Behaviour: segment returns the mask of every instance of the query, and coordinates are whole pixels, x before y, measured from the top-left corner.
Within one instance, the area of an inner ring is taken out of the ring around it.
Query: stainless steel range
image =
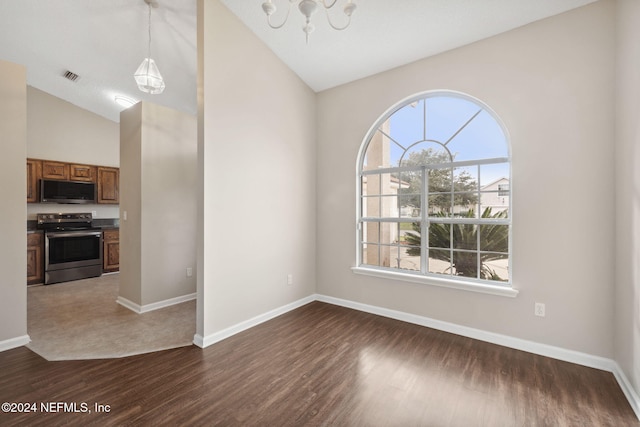
[[[37,228],[44,230],[45,240],[45,285],[49,284],[98,276],[102,275],[103,254],[102,233],[101,229],[92,226],[92,213],[48,213],[37,215]]]

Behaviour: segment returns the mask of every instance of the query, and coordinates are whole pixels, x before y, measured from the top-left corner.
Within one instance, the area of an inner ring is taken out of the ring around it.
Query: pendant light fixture
[[[148,55],[142,62],[135,72],[134,77],[139,89],[143,92],[154,94],[161,94],[165,88],[165,83],[154,61],[151,57],[151,9],[158,6],[156,0],[143,0],[148,6]]]

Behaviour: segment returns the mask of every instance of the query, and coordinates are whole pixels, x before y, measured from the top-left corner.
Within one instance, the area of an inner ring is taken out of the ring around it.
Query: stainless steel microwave
[[[40,201],[44,203],[86,204],[92,203],[96,203],[96,192],[95,183],[87,182],[66,181],[42,179],[41,184]]]

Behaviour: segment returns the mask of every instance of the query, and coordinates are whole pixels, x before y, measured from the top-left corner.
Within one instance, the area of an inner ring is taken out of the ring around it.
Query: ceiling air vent
[[[68,70],[63,74],[64,78],[65,78],[73,82],[75,82],[79,77],[80,76]]]

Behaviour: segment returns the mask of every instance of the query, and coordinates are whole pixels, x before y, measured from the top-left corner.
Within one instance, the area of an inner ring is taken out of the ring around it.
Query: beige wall
[[[216,0],[198,0],[199,98],[199,132],[198,136],[200,196],[199,229],[202,234],[198,255],[198,319],[197,334],[203,337],[315,293],[315,94],[232,14]],[[287,285],[287,274],[293,274],[294,285]]]
[[[119,167],[119,124],[111,121],[30,86],[27,89],[27,157],[50,160]],[[85,205],[79,206],[60,204],[27,204],[28,219],[35,219],[35,214],[43,212],[79,212],[96,211],[97,218],[118,218],[119,212],[117,206],[97,205]]]
[[[617,72],[616,159],[616,221],[617,227],[616,240],[616,262],[615,267],[616,279],[615,332],[615,358],[639,395],[640,393],[640,149],[640,43],[640,28],[637,24],[640,20],[640,3],[635,0],[618,0],[617,21]]]
[[[142,305],[142,226],[141,222],[142,210],[142,176],[141,172],[142,158],[142,102],[137,104],[120,113],[120,182],[126,185],[121,185],[120,194],[120,207],[123,211],[127,211],[127,221],[124,220],[124,215],[120,223],[120,242],[119,246],[120,256],[120,274],[119,296],[138,305]]]
[[[28,128],[27,157],[38,158],[118,167],[120,162],[119,149],[119,128],[118,124],[47,93],[29,86],[27,90],[28,108]]]
[[[26,282],[26,171],[25,167],[26,153],[27,114],[26,69],[22,66],[4,61],[0,61],[0,132],[2,143],[2,155],[0,159],[0,195],[2,206],[0,210],[0,224],[2,240],[0,247],[0,270],[3,276],[0,280],[0,351],[27,343]]]
[[[614,3],[603,1],[467,46],[318,94],[318,224],[317,293],[437,319],[443,321],[605,357],[612,357],[614,237],[613,154],[612,145],[614,94]],[[355,176],[357,152],[369,128],[391,105],[412,94],[435,89],[452,89],[476,96],[494,109],[510,131],[513,160],[513,281],[520,293],[515,299],[356,275],[349,270],[355,263]],[[534,317],[534,302],[546,303],[546,318]],[[578,211],[574,206],[584,206],[589,199],[600,203]],[[563,210],[535,209],[539,206],[564,206]]]
[[[121,189],[121,210],[127,212],[127,220],[122,215],[121,226],[121,254],[120,295],[133,303],[143,306],[196,293],[196,264],[197,148],[196,117],[154,104],[142,102],[121,114],[122,157],[121,162],[121,179],[124,184]],[[192,268],[193,276],[187,277],[186,268]]]

